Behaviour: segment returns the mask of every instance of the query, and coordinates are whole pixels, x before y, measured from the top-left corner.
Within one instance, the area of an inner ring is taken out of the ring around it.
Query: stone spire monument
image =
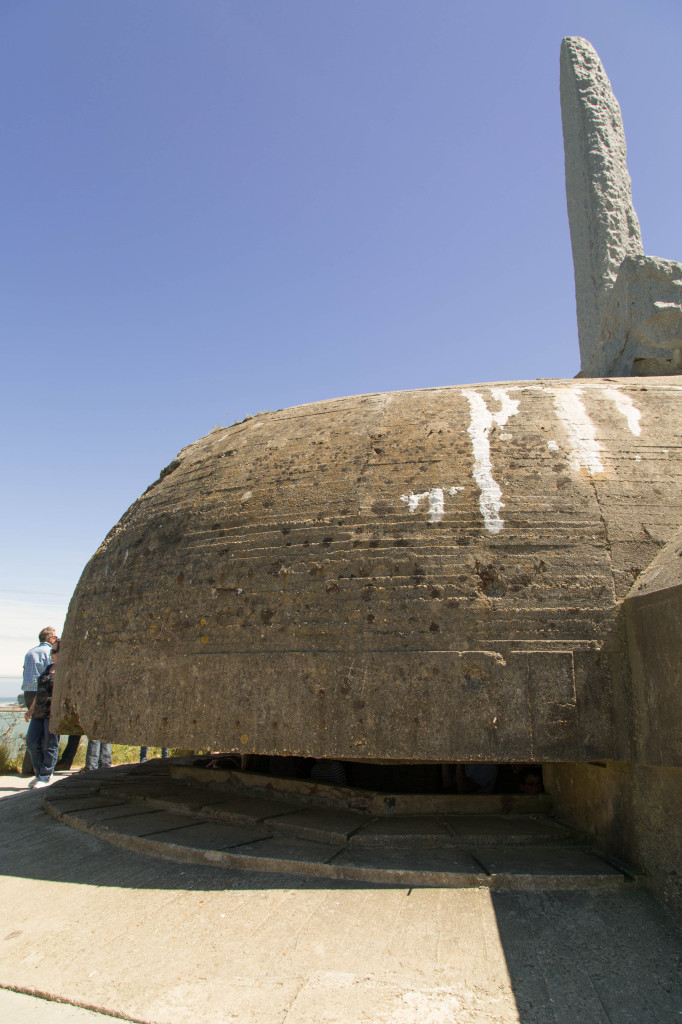
[[[582,377],[610,375],[629,376],[679,374],[682,370],[682,264],[644,255],[638,218],[633,207],[621,111],[603,67],[593,47],[584,39],[569,36],[562,41],[560,84],[565,156],[566,193],[573,255]]]

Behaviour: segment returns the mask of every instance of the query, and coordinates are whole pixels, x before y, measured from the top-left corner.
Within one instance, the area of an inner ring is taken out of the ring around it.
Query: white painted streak
[[[490,390],[493,396],[501,404],[501,409],[496,413],[492,414],[494,423],[500,427],[504,427],[510,417],[518,413],[519,404],[519,400],[509,398],[508,389],[500,387],[491,387]]]
[[[612,400],[615,404],[619,412],[624,416],[633,435],[637,436],[641,435],[641,424],[640,426],[641,413],[639,409],[635,406],[629,394],[620,391],[619,389],[611,387],[606,387],[602,389],[601,394]]]
[[[586,470],[592,475],[605,472],[601,457],[601,448],[597,441],[595,427],[588,415],[582,401],[582,389],[575,387],[570,388],[550,388],[557,414],[567,433],[571,448],[569,458],[570,464],[575,471]]]
[[[414,514],[417,510],[420,502],[424,499],[428,499],[429,511],[429,521],[433,523],[442,521],[444,513],[444,494],[442,488],[431,488],[431,490],[419,493],[402,494],[400,500],[408,505],[409,513]]]
[[[440,522],[444,514],[444,497],[442,488],[432,488],[429,494],[429,522]]]
[[[486,529],[493,533],[498,533],[505,523],[500,516],[500,511],[504,506],[501,489],[493,477],[490,450],[490,433],[494,426],[504,427],[510,417],[518,413],[519,400],[511,399],[506,388],[494,387],[489,390],[501,406],[499,411],[494,413],[489,409],[483,397],[479,392],[464,388],[462,393],[469,403],[471,416],[468,432],[472,442],[474,461],[473,474],[480,491],[479,504]]]
[[[419,503],[422,499],[427,497],[429,492],[423,492],[419,493],[402,494],[400,500],[408,505],[408,509],[411,515],[417,511]]]

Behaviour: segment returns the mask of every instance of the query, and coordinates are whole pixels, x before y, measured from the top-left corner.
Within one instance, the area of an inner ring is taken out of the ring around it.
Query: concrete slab
[[[227,798],[224,793],[219,795],[214,791],[215,799],[207,800],[202,805],[202,812],[209,816],[223,819],[237,824],[241,823],[250,824],[261,822],[274,817],[291,813],[291,805],[279,800],[255,796],[241,796],[236,794]]]
[[[339,844],[333,844],[310,841],[298,838],[281,836],[274,836],[261,842],[240,846],[238,852],[241,857],[252,858],[263,860],[275,860],[313,866],[317,864],[326,864],[336,856],[343,847]]]
[[[292,805],[280,800],[263,797],[232,794],[228,791],[174,781],[167,770],[160,769],[153,774],[130,773],[121,782],[108,780],[104,785],[106,794],[121,799],[141,799],[159,808],[183,810],[217,818],[237,824],[252,824],[274,815],[291,813]]]
[[[406,845],[412,842],[421,845],[425,842],[439,842],[452,846],[452,832],[438,818],[427,815],[394,815],[371,820],[354,833],[350,840],[352,845],[364,845],[375,844],[384,846],[390,844]]]
[[[103,797],[96,793],[85,792],[81,795],[50,795],[50,804],[61,814],[69,814],[78,811],[92,810],[100,808],[125,807],[129,809],[130,805],[127,801],[114,802],[108,797]]]
[[[222,850],[260,841],[270,838],[271,834],[267,832],[215,822],[199,822],[190,826],[153,833],[154,839],[160,843],[166,842],[203,850]]]
[[[272,822],[267,818],[263,824],[272,824],[278,833],[290,833],[305,838],[322,841],[345,843],[355,831],[371,823],[367,816],[340,809],[327,809],[315,807],[278,815]]]
[[[130,812],[126,815],[117,816],[113,819],[98,817],[94,819],[100,824],[111,824],[119,835],[144,837],[171,830],[179,830],[197,825],[197,819],[192,816],[160,810],[146,810],[142,813],[136,812]],[[85,811],[77,815],[83,820],[92,821],[91,813],[99,814],[98,808],[93,812]]]
[[[344,868],[362,868],[369,873],[364,876],[382,884],[405,884],[413,886],[431,885],[449,887],[487,885],[487,874],[469,853],[463,850],[435,848],[429,850],[393,849],[357,846],[346,848],[333,859],[333,867],[339,871],[339,877],[353,877],[353,873]]]
[[[53,775],[53,780],[50,786],[50,792],[62,796],[84,791],[85,789],[95,792],[99,790],[100,786],[88,777],[80,775],[73,775],[60,778]]]
[[[87,825],[98,823],[104,823],[120,818],[125,818],[149,813],[149,809],[143,802],[119,801],[108,801],[104,804],[78,813],[77,818]],[[55,801],[49,800],[48,803],[60,813],[61,801]]]
[[[489,842],[493,840],[501,840],[508,843],[559,842],[574,841],[575,835],[571,830],[549,819],[536,817],[529,815],[462,815],[443,816],[440,820],[460,842],[475,843]]]
[[[492,886],[534,886],[565,888],[583,888],[589,885],[622,885],[625,880],[623,873],[593,854],[579,848],[523,847],[515,849],[505,848],[486,849],[481,847],[472,849],[472,853],[490,875]]]

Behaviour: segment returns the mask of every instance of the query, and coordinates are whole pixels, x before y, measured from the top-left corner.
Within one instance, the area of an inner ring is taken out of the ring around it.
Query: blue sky
[[[120,515],[185,444],[246,414],[345,394],[532,377],[572,377],[579,368],[571,257],[565,204],[558,82],[558,52],[563,35],[583,35],[598,49],[624,113],[634,197],[647,254],[682,260],[682,203],[678,196],[682,148],[682,5],[668,0],[590,2],[414,0],[4,0],[0,6],[0,102],[3,133],[0,328],[3,344],[0,606],[0,675],[19,675],[22,654],[42,624],[61,626],[72,589],[86,561]]]

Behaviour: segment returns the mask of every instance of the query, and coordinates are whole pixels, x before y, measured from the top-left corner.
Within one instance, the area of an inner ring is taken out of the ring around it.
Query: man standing
[[[39,645],[30,649],[27,653],[24,660],[22,689],[25,703],[27,708],[31,707],[36,697],[39,676],[51,664],[52,644],[57,638],[56,630],[52,627],[44,627],[39,634]],[[22,767],[22,775],[33,774],[31,759],[27,748]]]
[[[58,734],[52,734],[49,730],[49,724],[55,667],[59,653],[60,641],[56,638],[51,650],[51,662],[39,678],[35,698],[31,706],[25,713],[26,720],[30,720],[26,738],[26,744],[31,760],[35,778],[29,783],[29,788],[44,788],[51,781],[58,754],[60,738]]]
[[[22,689],[27,708],[31,706],[35,698],[39,677],[51,662],[52,644],[57,638],[56,630],[52,627],[46,627],[39,632],[39,644],[28,651],[24,660]]]

